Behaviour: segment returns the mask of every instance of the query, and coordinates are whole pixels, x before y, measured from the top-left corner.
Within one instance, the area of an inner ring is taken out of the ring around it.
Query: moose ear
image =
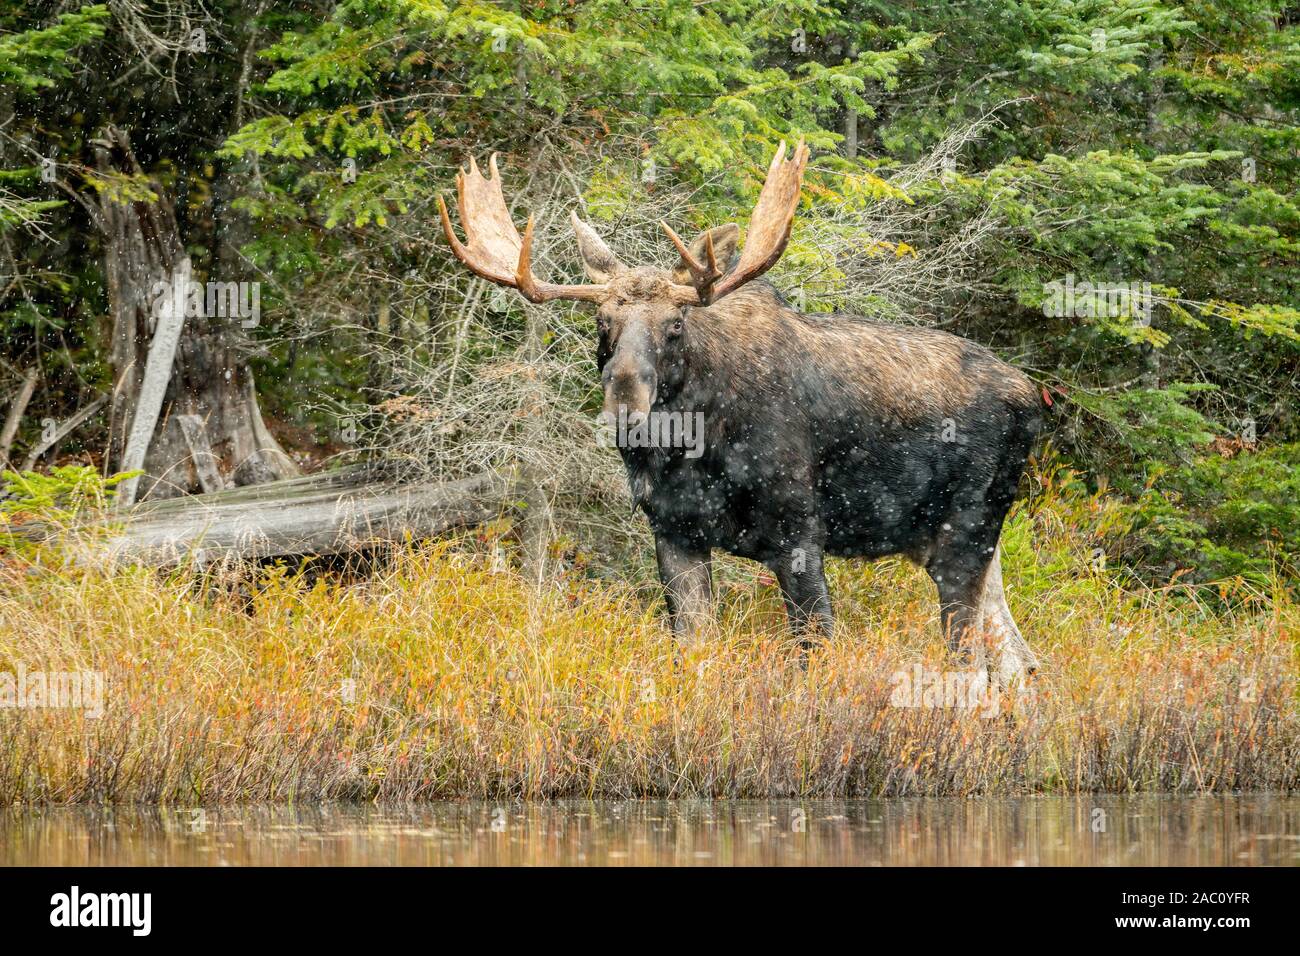
[[[733,222],[704,231],[692,241],[689,247],[692,256],[700,263],[708,264],[707,239],[711,235],[717,265],[723,273],[727,272],[737,250],[739,231],[738,225]],[[680,284],[690,284],[692,280],[691,274],[684,261],[680,261],[673,273],[674,281]]]
[[[571,222],[577,241],[587,275],[592,282],[600,284],[607,283],[614,274],[623,271],[625,267],[592,228],[578,217],[576,211],[571,211]]]

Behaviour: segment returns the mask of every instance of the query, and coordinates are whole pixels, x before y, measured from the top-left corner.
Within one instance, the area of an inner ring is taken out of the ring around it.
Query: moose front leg
[[[800,640],[805,649],[811,646],[815,640],[830,636],[833,623],[833,610],[824,572],[822,548],[814,543],[806,543],[768,563],[780,584],[791,630]]]
[[[712,617],[713,596],[710,551],[691,548],[666,536],[656,536],[656,554],[660,578],[664,587],[674,637],[682,646],[688,646],[698,641]]]

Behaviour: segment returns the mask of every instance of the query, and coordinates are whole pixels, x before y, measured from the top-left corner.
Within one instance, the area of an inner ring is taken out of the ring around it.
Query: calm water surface
[[[186,810],[56,808],[0,810],[0,865],[602,865],[1300,865],[1300,797],[1243,795],[1222,797],[1048,797],[968,800],[920,799],[840,801],[677,801],[510,803],[454,802],[396,806],[318,805]]]

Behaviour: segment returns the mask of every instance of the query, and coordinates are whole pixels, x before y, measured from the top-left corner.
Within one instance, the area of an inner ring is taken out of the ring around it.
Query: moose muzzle
[[[653,346],[647,329],[630,329],[620,340],[615,351],[602,371],[602,382],[604,390],[604,411],[607,416],[619,417],[620,411],[626,415],[637,413],[648,416],[657,396],[657,376],[653,356]]]

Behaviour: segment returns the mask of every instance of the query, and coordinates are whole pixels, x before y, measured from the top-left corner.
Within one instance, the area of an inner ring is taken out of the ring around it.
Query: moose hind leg
[[[687,646],[698,642],[712,617],[713,598],[710,551],[693,549],[666,536],[656,536],[656,553],[659,575],[664,588],[674,638],[682,645]]]
[[[990,635],[996,648],[996,659],[993,672],[1001,687],[1011,686],[1036,672],[1039,666],[1038,659],[1022,635],[1007,606],[1002,580],[999,544],[985,572],[979,625],[982,631]]]

